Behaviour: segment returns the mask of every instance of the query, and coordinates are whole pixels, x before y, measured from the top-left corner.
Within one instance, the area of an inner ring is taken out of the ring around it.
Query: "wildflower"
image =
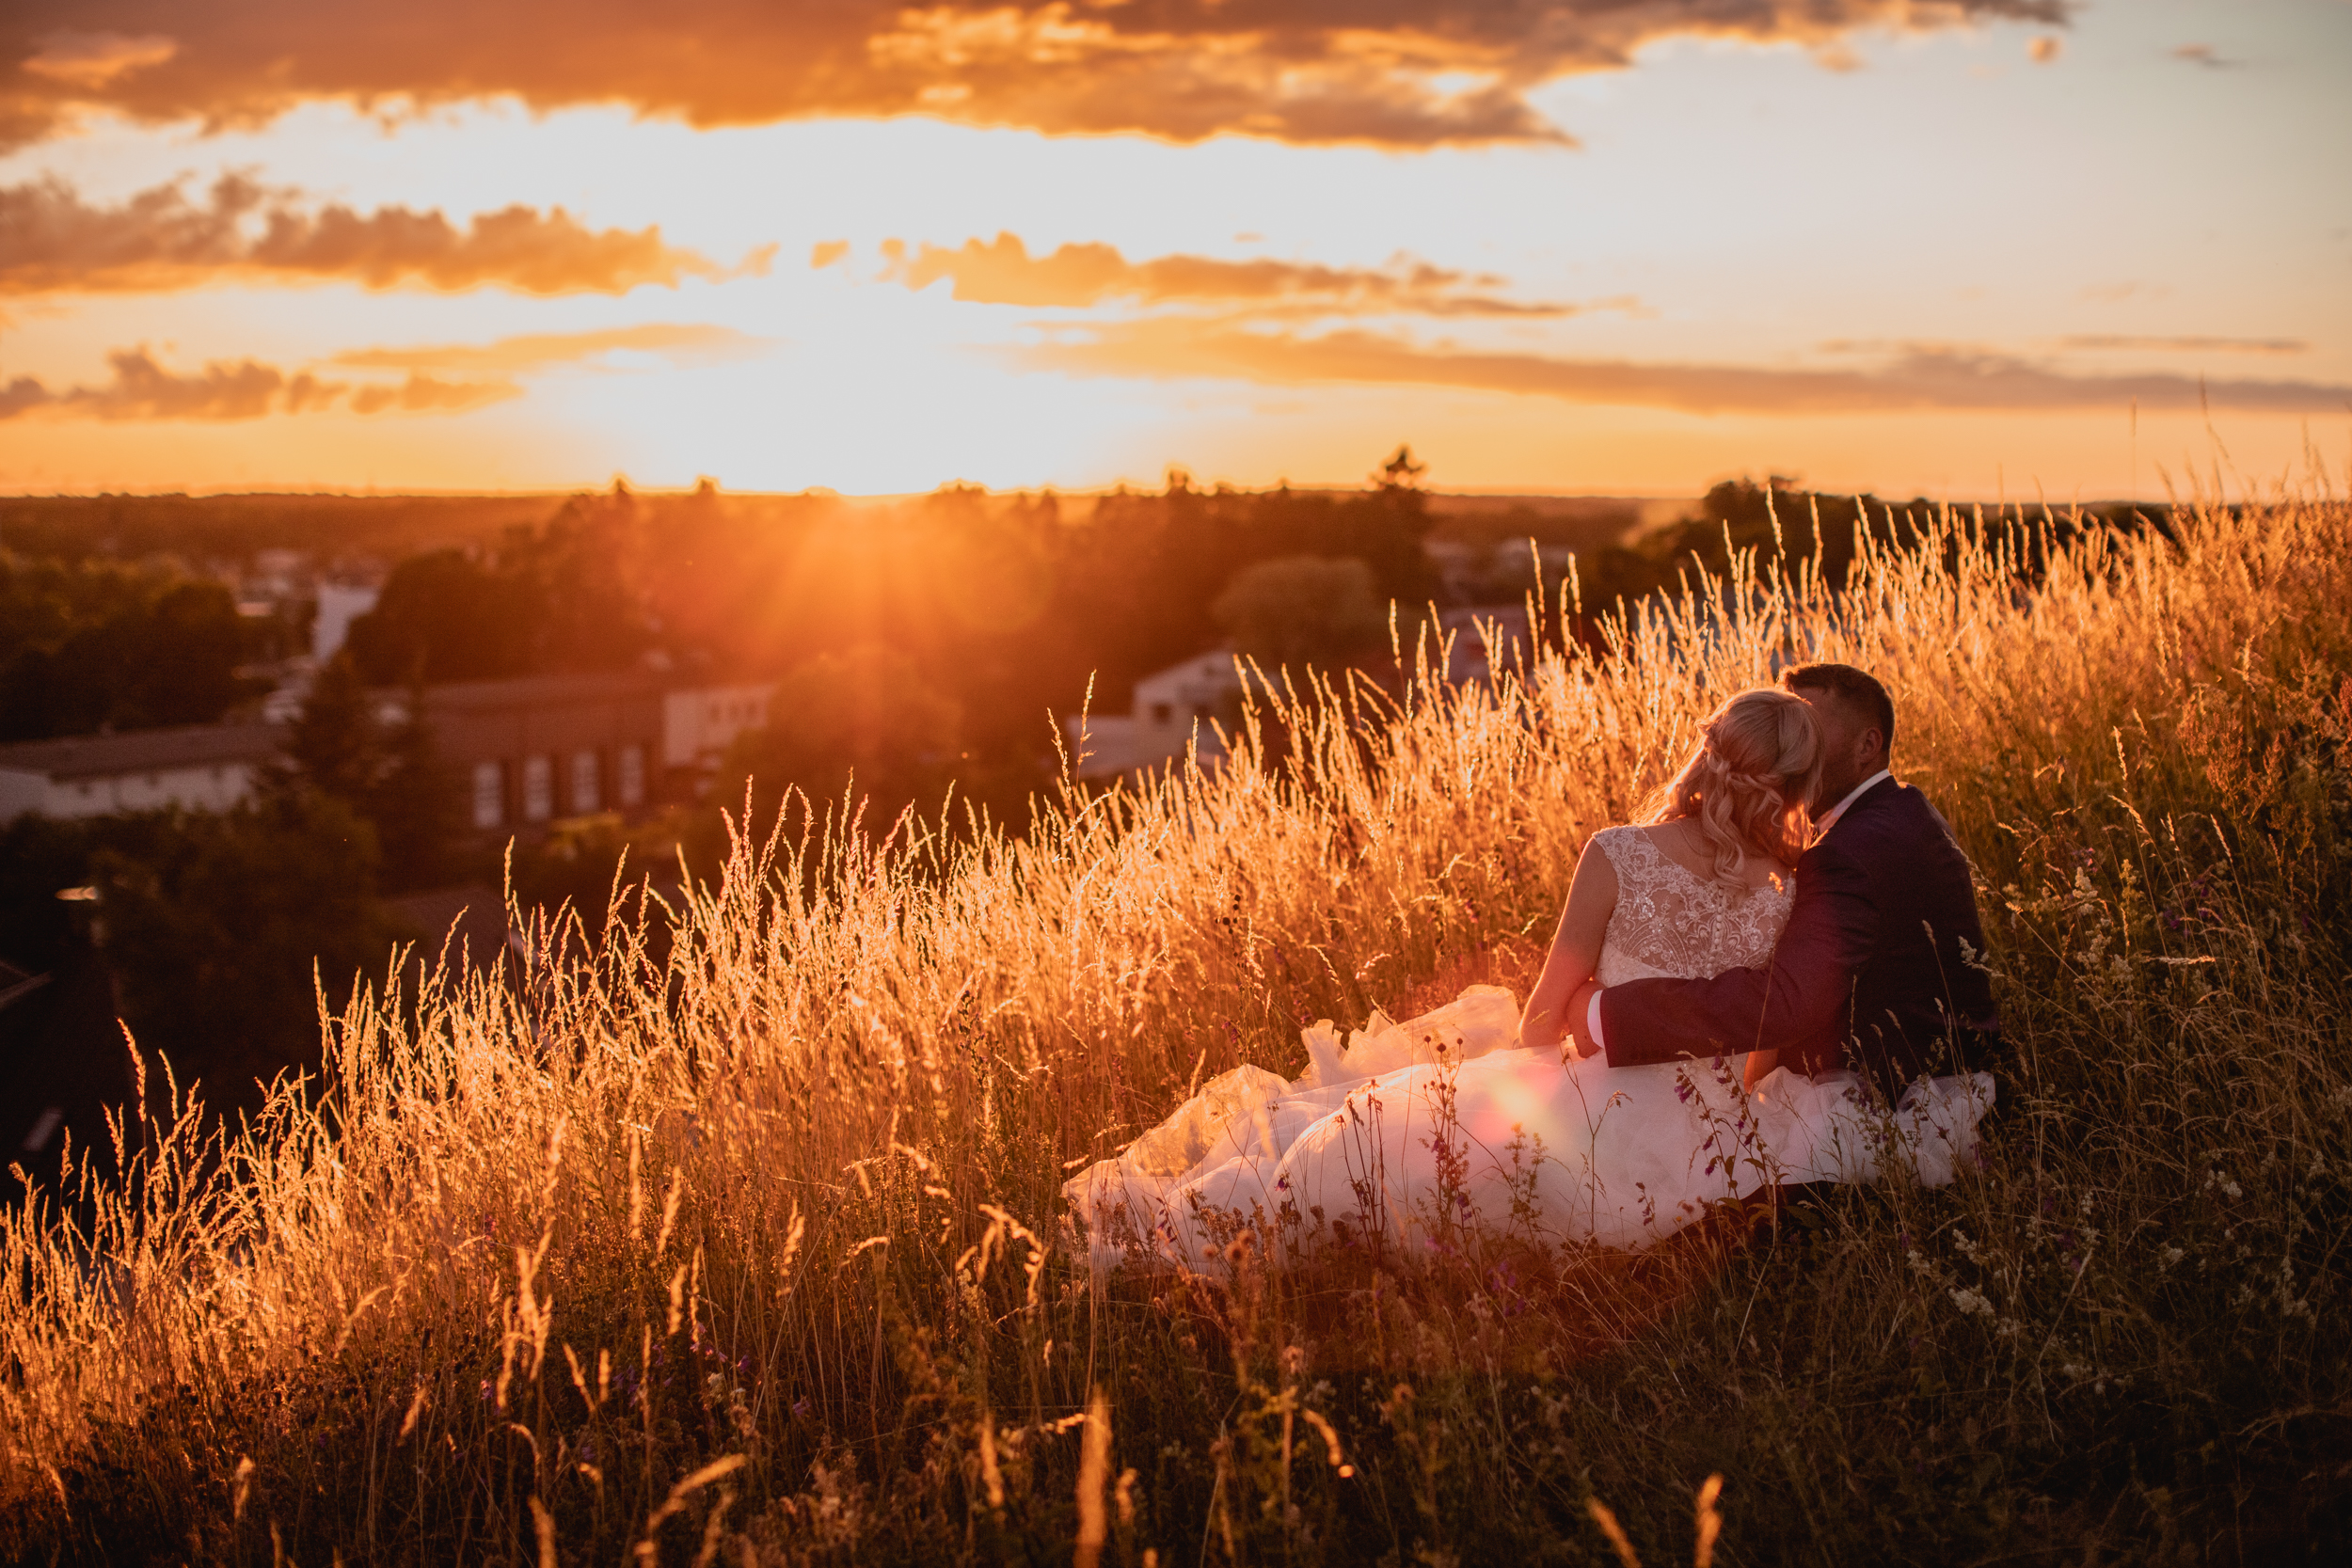
[[[1963,1287],[1952,1289],[1949,1293],[1956,1306],[1964,1315],[1989,1317],[1994,1313],[1993,1304],[1984,1294],[1975,1289]]]
[[[2161,1249],[2159,1256],[2161,1268],[2168,1269],[2176,1265],[2185,1258],[2186,1252],[2177,1245],[2168,1244]]]

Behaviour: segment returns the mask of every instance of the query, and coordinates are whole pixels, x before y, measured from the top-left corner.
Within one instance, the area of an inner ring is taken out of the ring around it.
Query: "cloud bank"
[[[1065,244],[1048,255],[1032,257],[1019,236],[1001,231],[992,243],[973,238],[955,250],[924,243],[911,254],[900,240],[884,241],[885,277],[917,292],[944,278],[952,280],[952,297],[961,301],[1036,307],[1084,307],[1116,299],[1155,306],[1176,302],[1250,302],[1263,305],[1309,304],[1321,310],[1363,313],[1406,312],[1439,315],[1563,316],[1574,313],[1574,306],[1514,302],[1461,292],[1464,286],[1493,287],[1508,281],[1491,275],[1471,276],[1408,261],[1389,269],[1342,268],[1263,260],[1235,261],[1177,254],[1131,263],[1115,246],[1098,243]],[[838,258],[812,259],[819,268]]]
[[[1066,373],[1154,379],[1214,378],[1279,385],[1410,384],[1549,396],[1578,404],[1653,407],[1694,414],[1817,415],[1936,411],[2053,411],[2093,408],[2194,409],[2208,396],[2213,405],[2255,412],[2333,413],[2352,404],[2352,387],[2299,381],[2237,379],[2209,382],[2176,374],[2076,375],[2012,356],[1951,349],[1914,348],[1871,370],[1809,370],[1589,360],[1422,345],[1401,336],[1350,328],[1312,337],[1169,316],[1053,330],[1045,341],[1015,351],[1022,364]]]
[[[53,390],[36,378],[21,377],[0,386],[0,420],[29,415],[116,420],[239,420],[342,409],[361,416],[387,413],[459,413],[520,397],[525,389],[513,378],[624,352],[655,356],[679,365],[742,357],[767,346],[765,341],[716,325],[656,323],[613,329],[511,337],[488,343],[352,350],[333,356],[329,363],[343,370],[406,372],[400,382],[330,382],[309,371],[294,372],[250,359],[209,362],[199,372],[177,373],[161,364],[144,345],[108,354],[109,379],[102,385]]]
[[[322,381],[310,372],[293,373],[251,359],[212,362],[196,373],[178,373],[165,367],[144,346],[109,353],[110,378],[102,385],[54,391],[33,377],[19,377],[0,389],[0,420],[36,414],[110,420],[246,420],[273,414],[315,413],[343,406],[359,415],[388,412],[456,412],[520,396],[521,388],[508,382],[456,384],[417,374],[399,384],[357,387]]]
[[[629,0],[12,0],[0,32],[0,146],[55,134],[81,104],[98,104],[149,119],[262,120],[305,99],[429,103],[513,94],[540,108],[614,103],[703,125],[908,114],[1057,133],[1139,133],[1183,140],[1236,133],[1306,143],[1363,142],[1398,146],[1563,139],[1526,100],[1528,89],[1568,72],[1622,68],[1641,45],[1673,34],[1804,44],[1833,59],[1857,29],[1924,30],[2006,20],[2062,25],[2069,0],[687,0],[654,8]]]
[[[621,293],[648,283],[675,287],[687,276],[713,279],[766,270],[774,249],[756,251],[736,270],[663,242],[659,229],[591,230],[559,207],[543,212],[521,204],[474,216],[463,229],[439,213],[390,205],[364,214],[336,203],[306,211],[297,193],[267,190],[245,175],[227,174],[199,201],[172,182],[143,191],[118,206],[91,205],[65,182],[52,176],[0,189],[0,293],[174,290],[232,280],[346,281],[379,290],[406,287],[456,291],[493,286],[541,295],[584,293]]]
[[[355,350],[335,354],[332,363],[348,368],[419,371],[441,370],[476,373],[522,374],[626,353],[656,356],[675,364],[709,363],[750,356],[770,346],[771,341],[717,325],[653,323],[611,329],[512,336],[488,343]]]

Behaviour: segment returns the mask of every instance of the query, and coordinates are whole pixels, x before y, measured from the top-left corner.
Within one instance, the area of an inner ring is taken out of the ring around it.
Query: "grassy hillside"
[[[1369,692],[1307,692],[1263,716],[1265,741],[1221,776],[1061,804],[1028,841],[902,837],[878,854],[806,841],[739,850],[725,883],[674,912],[632,903],[598,952],[545,927],[519,993],[453,975],[329,1020],[328,1070],[223,1149],[163,1111],[123,1127],[135,1172],[76,1230],[38,1193],[5,1216],[0,1554],[26,1560],[450,1561],[1617,1561],[1588,1507],[1602,1502],[1653,1565],[1692,1553],[1695,1493],[1721,1474],[1719,1561],[2281,1560],[2352,1526],[2352,1370],[2343,1242],[2351,1213],[2352,506],[2295,501],[2176,519],[2177,541],[2086,531],[2043,555],[2025,536],[1934,518],[1909,551],[1866,548],[1841,598],[1769,561],[1725,617],[1693,598],[1621,626],[1608,653],[1547,659],[1525,683],[1387,705]],[[2010,1046],[1988,1170],[1950,1190],[1860,1192],[1722,1218],[1640,1260],[1476,1236],[1420,1258],[1358,1255],[1268,1276],[1236,1237],[1234,1289],[1117,1275],[1093,1281],[1057,1247],[1057,1185],[1237,1060],[1296,1071],[1301,1022],[1414,1009],[1483,979],[1525,990],[1585,834],[1629,814],[1710,705],[1794,653],[1873,667],[1899,702],[1898,768],[1941,805],[1977,863]]]

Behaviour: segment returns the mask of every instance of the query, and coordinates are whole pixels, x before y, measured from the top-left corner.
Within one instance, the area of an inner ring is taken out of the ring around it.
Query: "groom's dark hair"
[[[1892,702],[1883,684],[1862,669],[1840,663],[1809,663],[1789,668],[1781,674],[1782,687],[1793,693],[1826,690],[1878,725],[1889,753],[1895,735],[1895,715]]]

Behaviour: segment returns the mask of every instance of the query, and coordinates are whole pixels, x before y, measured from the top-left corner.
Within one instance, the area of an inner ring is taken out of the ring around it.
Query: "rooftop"
[[[281,750],[286,731],[281,726],[250,723],[180,726],[0,745],[0,771],[40,774],[57,779],[97,777],[269,759]]]
[[[439,683],[425,688],[425,703],[430,709],[537,707],[582,702],[605,701],[619,697],[659,694],[686,683],[665,682],[644,672],[629,671],[601,673],[537,675],[497,680]],[[376,695],[405,698],[403,689],[384,688]]]

